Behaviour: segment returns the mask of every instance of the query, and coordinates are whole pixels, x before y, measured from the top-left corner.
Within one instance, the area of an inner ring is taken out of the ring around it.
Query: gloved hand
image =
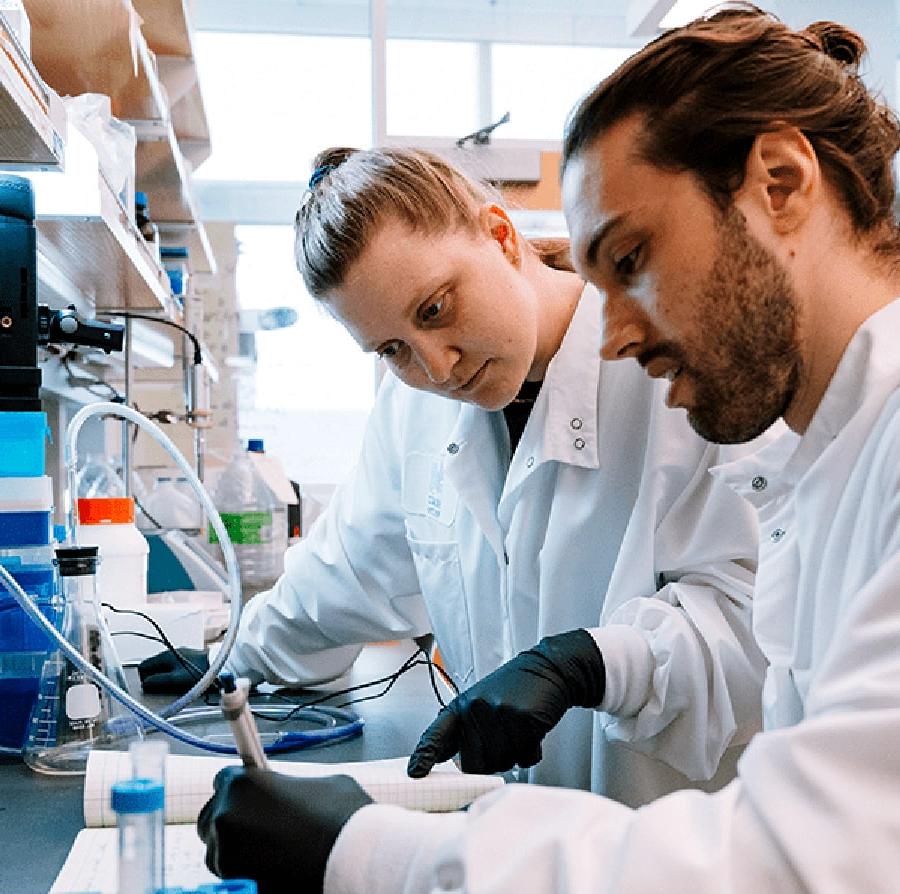
[[[182,657],[197,669],[198,673],[192,673],[168,650],[149,657],[138,665],[138,672],[143,692],[149,694],[172,694],[179,695],[187,692],[210,666],[206,653],[202,650],[183,647],[178,650]]]
[[[456,697],[438,716],[423,734],[408,763],[408,774],[415,778],[426,776],[435,764],[448,760],[458,753],[463,772],[490,773],[506,771],[516,765],[530,768],[542,758],[541,741],[571,706],[594,707],[601,702],[605,687],[605,669],[602,656],[593,638],[586,630],[579,629],[542,639],[535,647],[521,653]]]
[[[353,814],[373,801],[354,780],[344,775],[316,778],[294,778],[273,771],[231,766],[219,771],[214,781],[215,794],[200,811],[197,826],[199,835],[206,845],[206,866],[221,878],[250,878],[257,881],[259,894],[283,894],[289,890],[311,894],[322,891],[327,860],[342,828]]]

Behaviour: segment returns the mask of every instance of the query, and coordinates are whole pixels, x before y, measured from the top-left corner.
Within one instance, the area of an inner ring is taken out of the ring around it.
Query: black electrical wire
[[[91,376],[91,381],[84,381],[85,377],[76,373],[71,367],[71,356],[78,353],[74,351],[68,351],[59,358],[70,380],[70,384],[74,387],[80,387],[96,397],[109,399],[117,403],[125,404],[125,398],[115,387],[98,376]],[[98,385],[108,389],[109,394],[99,394],[93,388]]]
[[[446,704],[437,686],[433,671],[437,670],[457,696],[459,691],[455,683],[441,666],[435,663],[421,646],[392,673],[373,680],[327,693],[317,698],[300,703],[277,693],[266,693],[266,696],[293,706],[283,717],[275,718],[254,714],[257,718],[280,723],[292,719],[299,711],[317,706],[336,698],[381,684],[386,684],[383,690],[375,694],[364,696],[331,706],[342,709],[364,701],[374,700],[387,694],[400,677],[415,667],[427,666],[432,689],[442,709]],[[153,618],[139,610],[118,608],[104,602],[102,606],[118,613],[130,614],[143,618],[155,628],[160,637],[134,631],[120,631],[162,643],[195,681],[201,678],[203,671],[182,655]],[[213,704],[208,701],[209,690],[203,698],[209,706]],[[219,685],[213,684],[209,689],[217,690]]]
[[[190,339],[192,343],[194,351],[193,363],[196,365],[202,363],[202,354],[199,341],[195,335],[187,328],[179,324],[164,318],[136,312],[116,310],[97,314],[108,317],[120,317],[132,319],[140,319],[169,326],[180,331]]]
[[[105,602],[101,602],[101,606],[116,613],[135,615],[147,621],[159,633],[159,638],[155,638],[146,634],[131,632],[137,635],[156,640],[162,644],[172,653],[189,675],[195,676],[195,680],[199,680],[203,673],[199,668],[182,655],[169,639],[162,628],[151,616],[137,610],[120,608]]]
[[[156,518],[147,510],[138,497],[134,494],[133,498],[137,507],[147,519],[149,521],[154,525],[157,530],[165,530],[164,526],[160,524]],[[136,430],[137,426],[135,426]]]

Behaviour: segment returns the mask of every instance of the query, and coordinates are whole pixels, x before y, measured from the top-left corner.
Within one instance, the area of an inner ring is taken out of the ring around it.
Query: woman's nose
[[[432,384],[440,386],[452,378],[453,369],[459,358],[459,352],[454,348],[444,345],[435,345],[428,342],[415,347],[415,351],[421,367]]]

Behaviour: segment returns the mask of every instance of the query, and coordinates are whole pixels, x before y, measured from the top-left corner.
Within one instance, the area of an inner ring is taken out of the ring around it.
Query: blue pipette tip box
[[[45,451],[49,430],[46,413],[38,411],[0,411],[0,477],[36,477],[45,475]]]

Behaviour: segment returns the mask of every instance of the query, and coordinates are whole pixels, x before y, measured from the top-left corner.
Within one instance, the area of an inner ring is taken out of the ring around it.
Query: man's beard
[[[695,345],[682,353],[688,361],[682,374],[690,375],[695,384],[693,405],[688,410],[689,423],[702,438],[717,443],[741,443],[755,438],[782,416],[792,401],[801,371],[797,303],[787,273],[775,257],[748,232],[744,216],[732,206],[725,212],[712,271],[693,304],[696,309],[694,331],[701,334]]]

